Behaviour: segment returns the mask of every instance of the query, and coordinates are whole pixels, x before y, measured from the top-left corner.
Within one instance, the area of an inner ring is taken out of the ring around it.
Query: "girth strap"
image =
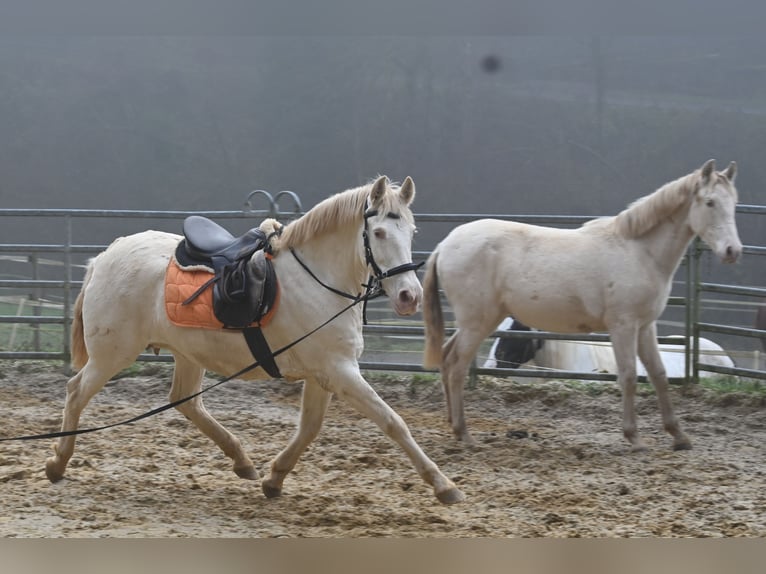
[[[248,327],[242,330],[244,336],[252,355],[263,369],[273,378],[282,378],[282,375],[277,365],[273,354],[264,336],[261,328],[257,327]]]

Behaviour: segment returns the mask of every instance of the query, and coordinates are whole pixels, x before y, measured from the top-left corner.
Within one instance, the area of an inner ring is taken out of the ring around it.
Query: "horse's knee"
[[[632,389],[636,387],[637,381],[637,372],[635,368],[631,368],[618,371],[618,377],[620,385],[624,389]]]

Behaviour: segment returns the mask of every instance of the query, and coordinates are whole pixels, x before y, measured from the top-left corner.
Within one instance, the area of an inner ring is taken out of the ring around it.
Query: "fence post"
[[[68,213],[65,217],[65,241],[64,259],[65,275],[64,281],[63,312],[64,317],[63,328],[63,334],[64,338],[63,345],[65,360],[67,365],[71,362],[71,353],[70,336],[72,320],[71,311],[71,305],[70,301],[71,297],[72,265],[72,216]]]
[[[477,385],[478,380],[477,369],[477,362],[475,356],[471,363],[469,370],[468,389],[475,389]]]
[[[33,316],[40,316],[40,303],[41,293],[39,288],[34,288],[29,298],[33,303]],[[33,351],[40,352],[40,327],[39,323],[35,323],[32,325],[33,335]],[[39,273],[38,258],[37,254],[31,254],[28,259],[32,266],[32,275],[33,281],[39,281]]]
[[[691,352],[692,330],[692,309],[694,292],[693,271],[694,262],[693,251],[691,244],[687,249],[686,258],[686,286],[685,327],[684,332],[685,354],[684,384],[690,383],[691,365]]]
[[[692,378],[693,382],[699,382],[699,329],[698,324],[700,320],[700,307],[701,287],[700,260],[702,249],[700,239],[695,237],[692,244],[692,259],[693,263],[692,278],[693,289],[691,297],[692,313]]]

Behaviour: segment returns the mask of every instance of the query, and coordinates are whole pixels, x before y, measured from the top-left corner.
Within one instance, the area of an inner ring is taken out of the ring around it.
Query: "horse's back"
[[[157,306],[164,301],[163,291],[164,275],[180,236],[168,233],[150,230],[116,239],[90,263],[91,273],[89,282],[84,286],[83,317],[87,333],[93,331],[95,325],[109,325],[117,323],[128,326],[140,321],[144,316],[143,311],[154,313]]]
[[[499,309],[500,316],[512,315],[530,326],[546,330],[566,332],[586,332],[604,329],[605,294],[603,287],[611,281],[610,263],[602,261],[608,257],[624,260],[623,256],[605,249],[604,229],[595,227],[572,229],[559,229],[491,219],[472,221],[456,228],[439,244],[439,281],[457,314],[463,314],[464,320],[475,321],[470,315],[477,312],[487,314],[486,308]],[[496,320],[494,315],[486,321]]]
[[[112,285],[111,291],[121,294],[134,293],[141,285],[140,280],[154,279],[158,276],[164,277],[165,271],[175,248],[182,237],[164,232],[151,230],[117,238],[92,261],[93,276],[90,284],[108,282]]]

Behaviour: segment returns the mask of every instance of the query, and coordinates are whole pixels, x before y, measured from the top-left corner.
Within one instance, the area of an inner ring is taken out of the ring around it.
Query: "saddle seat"
[[[265,246],[266,242],[265,233],[258,228],[253,228],[237,238],[222,226],[203,216],[192,215],[186,218],[183,223],[184,247],[185,254],[181,255],[182,265],[189,265],[198,264],[210,266],[217,270],[217,263],[223,262],[231,263],[249,255]]]

